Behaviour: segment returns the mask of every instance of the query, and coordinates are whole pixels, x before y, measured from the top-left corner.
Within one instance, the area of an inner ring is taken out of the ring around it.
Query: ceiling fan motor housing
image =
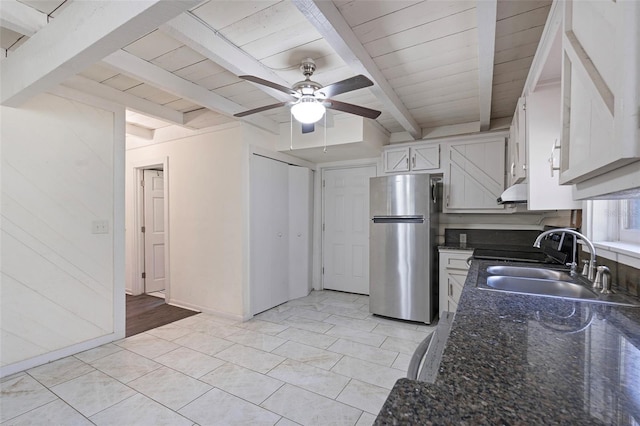
[[[300,70],[307,79],[315,72],[316,68],[315,62],[310,58],[307,58],[301,62]]]

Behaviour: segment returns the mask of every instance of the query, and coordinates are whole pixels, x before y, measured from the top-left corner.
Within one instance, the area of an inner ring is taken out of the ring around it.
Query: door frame
[[[325,171],[371,167],[375,167],[375,176],[379,176],[379,172],[381,169],[381,159],[377,158],[372,159],[368,159],[353,161],[347,163],[331,165],[327,165],[326,167],[320,167],[320,174],[319,185],[321,202],[320,203],[320,213],[319,211],[320,223],[318,224],[320,239],[320,251],[319,278],[320,290],[324,290],[324,274],[323,270],[325,262],[326,249],[325,244],[325,233],[323,229],[323,225],[325,222],[325,187],[323,183],[325,179]]]
[[[134,211],[134,248],[131,254],[133,263],[133,272],[132,291],[133,295],[139,295],[145,293],[145,286],[142,277],[142,273],[144,269],[144,233],[141,232],[141,228],[144,221],[144,193],[140,183],[143,179],[143,171],[160,167],[162,167],[163,172],[164,200],[164,255],[165,259],[164,263],[165,275],[165,299],[168,303],[170,299],[170,256],[169,243],[170,239],[169,216],[169,157],[147,160],[133,165],[133,171],[134,199],[132,204]]]

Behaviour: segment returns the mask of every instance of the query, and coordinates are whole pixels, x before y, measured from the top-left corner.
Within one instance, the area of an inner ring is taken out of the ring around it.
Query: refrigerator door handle
[[[374,216],[371,220],[375,223],[424,223],[425,220],[423,215],[407,215],[405,216]]]

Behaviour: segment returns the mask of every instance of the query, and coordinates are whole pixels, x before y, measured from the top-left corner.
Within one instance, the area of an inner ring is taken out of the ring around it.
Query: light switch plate
[[[94,220],[96,221],[92,221],[92,233],[95,234],[105,234],[109,233],[109,224],[108,220]]]

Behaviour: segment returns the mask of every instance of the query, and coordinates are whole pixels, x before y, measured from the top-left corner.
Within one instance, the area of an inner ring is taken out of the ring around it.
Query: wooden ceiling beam
[[[245,110],[246,108],[203,87],[182,78],[123,50],[119,50],[103,59],[109,66],[124,74],[158,88],[181,98],[185,99],[221,114],[229,116]],[[275,134],[279,133],[279,125],[275,121],[260,115],[254,115],[241,118],[245,121]]]
[[[47,25],[48,22],[47,15],[27,5],[16,0],[2,0],[0,3],[0,26],[11,30],[17,33],[31,37],[38,31]]]
[[[165,121],[180,125],[184,125],[185,121],[183,113],[158,104],[128,93],[108,86],[87,78],[80,76],[74,76],[63,82],[63,85],[83,92],[89,93],[98,97],[123,105],[128,109]]]
[[[201,0],[148,0],[144,1],[81,1],[73,2],[55,19],[35,34],[7,58],[0,63],[1,85],[0,105],[16,107],[28,99],[57,85],[113,52],[143,36],[179,14],[198,4]]]
[[[289,88],[290,84],[270,69],[226,39],[223,35],[196,16],[190,13],[184,13],[161,26],[159,29],[237,76],[242,75],[253,75],[273,82]],[[273,97],[281,101],[290,101],[292,97],[282,92],[256,83],[256,87]]]
[[[497,9],[497,0],[484,0],[477,2],[478,51],[478,83],[480,130],[485,131],[489,130],[491,117],[491,104],[493,85],[494,59],[495,49]]]
[[[353,71],[366,76],[373,81],[374,85],[368,89],[383,103],[383,109],[391,114],[414,139],[420,139],[422,135],[421,128],[395,92],[342,15],[332,1],[314,0],[293,0],[294,4]]]

